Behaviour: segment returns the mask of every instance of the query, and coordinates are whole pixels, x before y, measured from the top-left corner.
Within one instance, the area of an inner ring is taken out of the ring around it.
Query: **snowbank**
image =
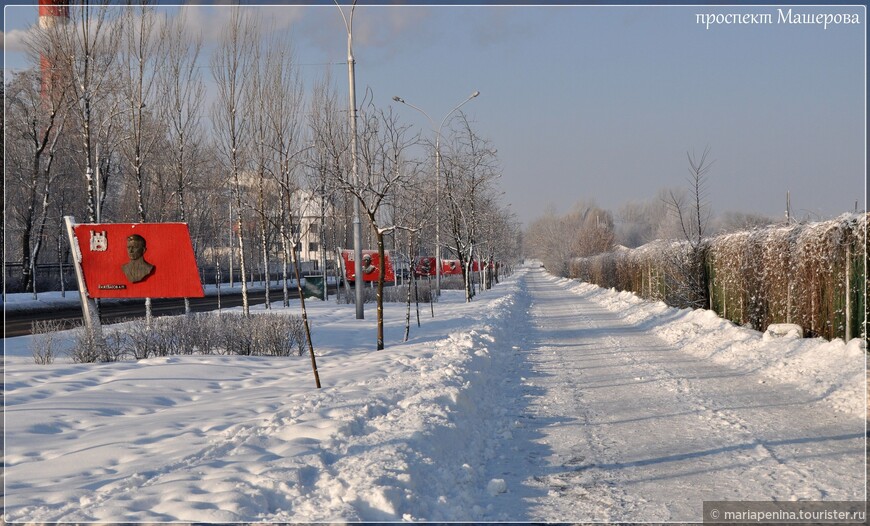
[[[283,521],[510,520],[499,503],[510,496],[494,465],[507,461],[506,442],[513,425],[507,408],[516,401],[505,393],[503,378],[519,359],[508,335],[515,317],[523,315],[517,281],[511,278],[467,305],[460,291],[444,291],[434,320],[425,309],[422,329],[412,328],[412,341],[403,344],[404,307],[387,306],[387,350],[375,351],[374,311],[366,321],[355,320],[352,306],[309,302],[323,390],[314,389],[307,357],[288,359],[230,356],[177,356],[139,361],[83,365],[63,363],[37,367],[30,356],[30,336],[10,339],[6,350],[6,521],[217,522]]]

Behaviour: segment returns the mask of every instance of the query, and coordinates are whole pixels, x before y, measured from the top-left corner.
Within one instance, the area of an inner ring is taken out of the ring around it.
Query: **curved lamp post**
[[[436,130],[434,120],[422,109],[406,101],[400,97],[394,95],[393,100],[406,105],[422,113],[429,121],[433,130],[436,134],[435,143],[436,197],[436,238],[435,242],[436,274],[436,296],[440,297],[441,287],[441,273],[442,275],[441,260],[440,225],[440,164],[441,158],[440,147],[441,129],[451,115],[463,105],[481,94],[478,90],[474,92],[445,115],[437,129]]]

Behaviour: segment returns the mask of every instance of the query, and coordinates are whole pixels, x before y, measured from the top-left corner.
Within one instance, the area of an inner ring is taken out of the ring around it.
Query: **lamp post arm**
[[[442,135],[441,134],[441,129],[451,115],[461,107],[472,99],[478,96],[481,93],[478,91],[476,91],[467,98],[455,107],[449,112],[445,116],[440,125],[437,132],[438,136]]]
[[[434,121],[429,115],[429,114],[419,107],[408,102],[403,99],[399,99],[397,96],[393,99],[416,110],[423,114],[429,121],[432,129],[435,130],[435,126]]]
[[[343,10],[341,5],[339,4],[337,0],[334,0],[335,5],[337,6],[339,10],[345,25],[347,33],[350,34],[352,33],[352,27],[353,15],[355,8],[356,4],[356,0],[353,1],[351,7],[350,18],[346,17]]]

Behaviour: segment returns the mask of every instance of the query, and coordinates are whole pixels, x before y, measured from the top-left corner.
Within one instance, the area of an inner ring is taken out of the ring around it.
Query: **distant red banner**
[[[435,276],[437,271],[434,257],[419,257],[416,262],[414,271],[416,276],[420,277],[427,276]]]
[[[82,256],[81,263],[88,294],[91,298],[143,298],[200,297],[204,296],[187,225],[183,223],[139,223],[135,224],[80,224],[73,227]]]
[[[362,257],[363,259],[361,267],[363,281],[377,281],[379,277],[380,258],[377,250],[362,250]],[[350,281],[355,281],[356,274],[353,250],[342,250],[341,253],[345,268],[346,279]],[[395,275],[390,258],[389,251],[385,251],[385,281],[395,281]]]
[[[442,274],[447,275],[462,274],[462,268],[461,261],[457,259],[458,260],[442,260]]]

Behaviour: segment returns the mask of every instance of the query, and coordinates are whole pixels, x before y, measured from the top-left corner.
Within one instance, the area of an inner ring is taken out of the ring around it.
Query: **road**
[[[6,312],[4,338],[30,334],[32,321],[40,320],[65,320],[74,324],[80,324],[82,319],[80,307],[70,307],[36,311],[23,311],[11,310]],[[103,302],[100,308],[102,323],[112,323],[127,319],[145,317],[144,301],[140,300]],[[154,316],[177,315],[184,312],[184,299],[154,299],[151,304]],[[195,312],[203,312],[218,309],[218,296],[207,296],[202,298],[190,298],[191,310]],[[242,306],[242,298],[237,288],[233,294],[222,294],[220,301],[221,308]],[[265,290],[257,290],[249,293],[249,304],[254,305],[265,303]],[[270,294],[271,302],[282,299],[282,289],[276,287]],[[298,298],[298,292],[292,287],[290,291],[290,298]],[[330,293],[334,292],[334,287],[330,287]]]
[[[525,484],[542,489],[524,511],[532,521],[698,521],[704,500],[864,500],[864,421],[832,410],[831,406],[790,384],[769,382],[754,371],[732,369],[693,355],[660,339],[649,327],[634,325],[602,306],[566,292],[566,285],[536,269],[528,274],[527,289],[530,296],[529,326],[517,329],[529,341],[529,375],[526,379],[528,405],[523,419],[531,424],[515,433],[515,443],[535,444],[525,453]]]

